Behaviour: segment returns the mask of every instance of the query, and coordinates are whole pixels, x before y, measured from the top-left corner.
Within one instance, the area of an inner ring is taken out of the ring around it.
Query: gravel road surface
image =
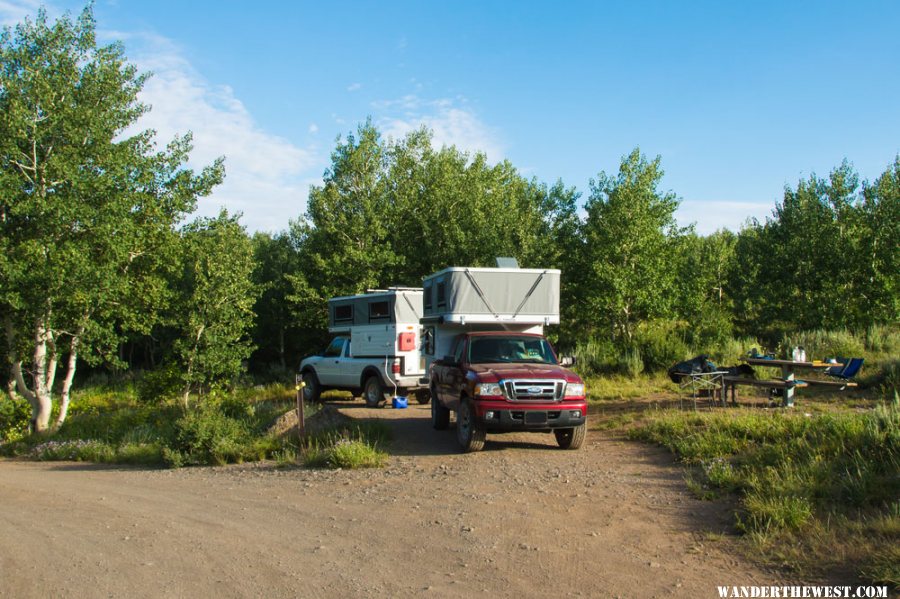
[[[581,451],[557,450],[552,435],[490,435],[484,452],[465,455],[457,453],[453,431],[432,431],[427,406],[372,411],[359,402],[338,402],[340,412],[355,418],[384,418],[395,431],[388,468],[364,471],[331,471],[273,467],[272,463],[174,470],[132,469],[70,463],[0,462],[0,597],[473,597],[717,597],[716,585],[756,585],[778,583],[777,575],[749,564],[734,551],[727,506],[692,498],[668,452],[593,431]]]

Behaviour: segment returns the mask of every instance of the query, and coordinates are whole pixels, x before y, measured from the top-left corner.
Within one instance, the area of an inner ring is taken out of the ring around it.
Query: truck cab
[[[429,373],[431,400],[432,426],[440,431],[449,427],[450,412],[456,412],[458,442],[464,451],[477,451],[482,448],[487,434],[514,431],[553,432],[560,447],[567,449],[578,449],[585,439],[587,407],[584,382],[578,375],[564,367],[574,362],[570,359],[559,360],[550,344],[541,334],[503,331],[462,332],[453,339],[450,354],[432,362]]]

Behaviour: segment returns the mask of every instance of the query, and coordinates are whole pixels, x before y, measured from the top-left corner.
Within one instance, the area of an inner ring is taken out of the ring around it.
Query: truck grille
[[[559,380],[505,380],[501,382],[507,397],[511,401],[561,401],[564,393],[565,385],[565,381]]]

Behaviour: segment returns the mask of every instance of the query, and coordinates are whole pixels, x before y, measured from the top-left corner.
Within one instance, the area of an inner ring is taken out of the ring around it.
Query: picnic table
[[[751,381],[755,379],[746,379],[736,382],[733,377],[728,377],[725,383],[731,383],[733,389],[735,384],[741,383],[782,389],[783,397],[782,406],[791,408],[794,404],[794,388],[807,386],[808,382],[795,380],[795,371],[802,369],[820,369],[824,370],[836,366],[843,366],[834,362],[812,361],[798,361],[782,359],[761,358],[745,358],[744,361],[748,364],[754,366],[780,367],[782,376],[777,381],[756,381],[752,383],[745,383],[745,381]]]

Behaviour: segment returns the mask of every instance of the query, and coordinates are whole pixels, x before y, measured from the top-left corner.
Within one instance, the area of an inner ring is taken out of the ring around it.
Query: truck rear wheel
[[[431,417],[432,425],[435,430],[445,430],[449,427],[450,410],[441,404],[436,398],[436,395],[432,390],[431,395]]]
[[[577,449],[581,447],[586,437],[586,424],[582,424],[573,428],[567,428],[555,429],[554,432],[558,445],[563,449]]]
[[[367,406],[373,408],[383,406],[387,399],[384,386],[378,376],[370,376],[365,383],[363,397]]]
[[[304,400],[308,403],[314,403],[319,402],[321,394],[321,387],[315,372],[311,370],[303,371],[302,380],[304,384],[303,393]]]
[[[476,452],[482,450],[485,442],[486,432],[482,424],[478,422],[473,405],[469,399],[463,399],[460,402],[457,412],[457,439],[463,451],[467,453],[472,452]]]
[[[424,405],[428,404],[431,400],[431,395],[429,391],[421,390],[414,393],[416,401],[420,404]]]

